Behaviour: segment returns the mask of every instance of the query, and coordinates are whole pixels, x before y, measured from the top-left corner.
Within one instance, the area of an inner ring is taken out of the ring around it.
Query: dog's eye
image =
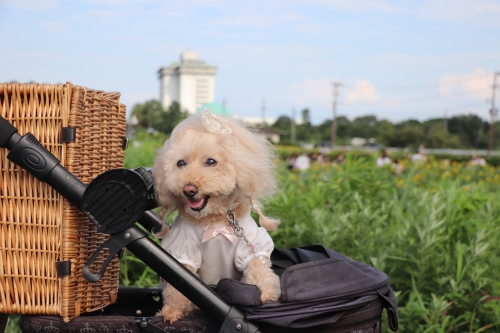
[[[217,161],[212,158],[208,158],[206,162],[206,165],[209,166],[215,166],[217,163]]]
[[[181,168],[182,167],[186,165],[186,162],[183,160],[179,160],[177,163],[177,167]]]

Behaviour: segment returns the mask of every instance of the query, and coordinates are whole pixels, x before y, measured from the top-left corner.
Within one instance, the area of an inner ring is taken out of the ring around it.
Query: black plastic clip
[[[67,261],[58,261],[55,263],[56,273],[58,278],[61,278],[72,275],[71,274],[71,263],[68,259]]]
[[[129,142],[128,138],[124,137],[122,137],[122,150],[126,150],[128,147]]]
[[[61,143],[68,143],[75,142],[76,140],[76,128],[72,127],[63,127],[61,130]]]

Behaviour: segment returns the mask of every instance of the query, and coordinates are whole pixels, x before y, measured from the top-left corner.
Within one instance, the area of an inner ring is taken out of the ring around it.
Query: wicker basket
[[[43,314],[61,315],[66,322],[83,313],[97,310],[115,302],[118,286],[119,262],[117,258],[113,259],[101,280],[95,283],[86,282],[82,276],[82,269],[89,257],[108,239],[107,235],[101,234],[86,216],[46,184],[41,182],[8,160],[6,149],[0,149],[0,313]],[[0,114],[16,127],[21,135],[30,132],[53,154],[60,160],[61,164],[86,184],[106,170],[123,167],[123,140],[125,136],[125,106],[119,102],[119,92],[108,93],[66,83],[62,85],[36,84],[0,84]],[[61,144],[61,130],[76,129],[76,141]],[[62,262],[71,268],[69,276],[58,276],[55,265]],[[91,270],[97,272],[106,257],[102,253]]]

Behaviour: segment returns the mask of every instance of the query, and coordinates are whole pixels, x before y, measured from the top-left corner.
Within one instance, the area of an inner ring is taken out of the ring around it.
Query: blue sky
[[[145,1],[119,0],[0,0],[0,81],[63,83],[67,81],[90,88],[122,92],[121,100],[131,111],[133,104],[159,97],[158,69],[178,60],[181,53],[187,50],[197,51],[201,59],[217,67],[216,84],[216,102],[225,101],[230,111],[241,116],[261,116],[262,101],[265,100],[265,117],[290,116],[293,108],[299,118],[302,108],[309,108],[313,124],[332,118],[332,82],[341,83],[337,114],[352,119],[358,116],[370,115],[396,122],[412,118],[418,120],[473,113],[487,119],[492,93],[493,73],[500,70],[500,0],[433,0],[411,1],[360,0],[338,1],[314,0],[302,1],[284,0],[243,2],[220,0]],[[500,105],[500,90],[496,89],[496,106]]]

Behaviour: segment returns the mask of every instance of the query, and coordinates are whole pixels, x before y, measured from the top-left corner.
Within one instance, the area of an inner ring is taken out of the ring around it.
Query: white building
[[[182,109],[186,109],[191,113],[195,113],[199,107],[206,103],[210,103],[214,102],[215,92],[215,81],[216,67],[207,64],[198,58],[198,53],[193,51],[188,51],[181,53],[180,62],[173,62],[170,66],[160,68],[159,72],[160,86],[160,99],[163,106],[166,110],[175,101],[180,103]]]

